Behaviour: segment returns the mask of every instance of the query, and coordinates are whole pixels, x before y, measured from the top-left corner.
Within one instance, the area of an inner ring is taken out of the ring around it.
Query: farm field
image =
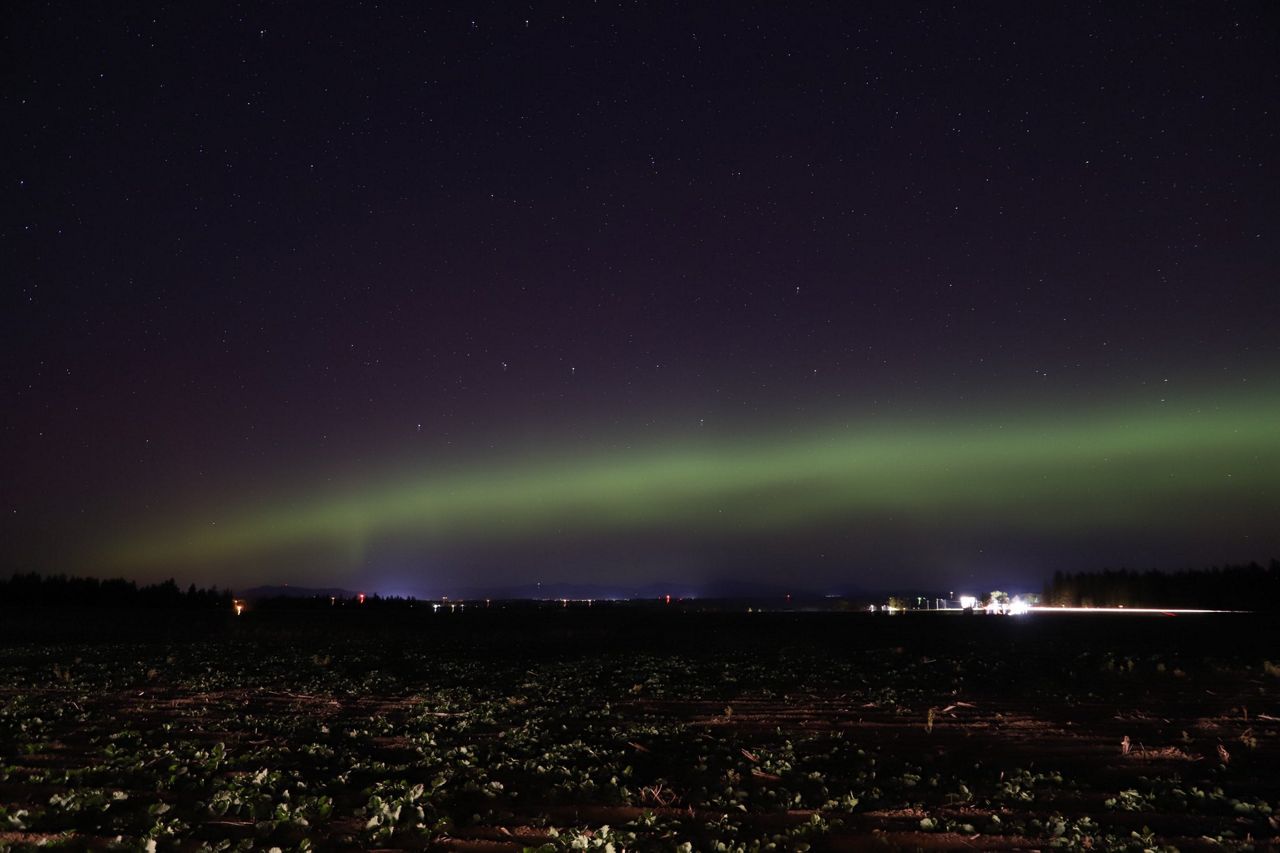
[[[1263,617],[1070,615],[992,617],[952,614],[721,613],[617,606],[534,610],[269,612],[152,620],[146,613],[77,618],[64,613],[9,615],[0,635],[0,850],[48,844],[105,849],[775,850],[978,849],[1276,849],[1280,801],[1280,631]]]

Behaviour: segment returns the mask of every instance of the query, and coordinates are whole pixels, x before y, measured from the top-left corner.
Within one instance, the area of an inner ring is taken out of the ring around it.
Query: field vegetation
[[[0,652],[0,850],[43,845],[133,850],[352,849],[560,850],[1167,849],[1264,849],[1275,844],[1280,794],[1280,645],[1270,622],[1250,617],[985,616],[728,613],[596,605],[521,609],[259,612],[143,619],[37,610],[7,613]]]

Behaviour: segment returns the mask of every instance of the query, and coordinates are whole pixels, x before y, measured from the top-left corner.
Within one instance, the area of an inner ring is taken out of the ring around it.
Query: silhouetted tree
[[[8,581],[0,580],[0,607],[65,606],[100,607],[150,607],[204,609],[231,607],[232,595],[230,591],[220,592],[214,587],[207,590],[191,585],[184,594],[174,579],[169,579],[161,583],[139,587],[135,582],[120,578],[102,579],[83,577],[70,577],[64,574],[42,576],[36,573],[14,574]]]
[[[1149,607],[1242,610],[1280,610],[1280,560],[1273,559],[1266,568],[1255,562],[1244,565],[1229,565],[1197,570],[1184,570],[1171,573],[1152,570],[1142,572],[1125,569],[1075,573],[1056,572],[1045,590],[1045,603],[1056,606]]]

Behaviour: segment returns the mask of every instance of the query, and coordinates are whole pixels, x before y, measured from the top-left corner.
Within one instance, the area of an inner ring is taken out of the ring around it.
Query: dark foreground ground
[[[957,614],[719,614],[595,606],[540,610],[251,612],[237,619],[224,614],[0,612],[0,848],[58,842],[74,848],[197,849],[719,850],[1028,849],[1275,849],[1280,811],[1280,631],[1267,617],[1094,615],[964,616]]]

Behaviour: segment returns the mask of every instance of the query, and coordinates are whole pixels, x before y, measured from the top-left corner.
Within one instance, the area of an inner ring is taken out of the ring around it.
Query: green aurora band
[[[836,526],[857,531],[888,523],[922,530],[977,525],[1013,532],[1052,535],[1088,534],[1100,531],[1255,530],[1280,518],[1280,394],[1259,394],[1227,400],[1109,407],[1058,417],[971,418],[959,423],[907,422],[814,431],[800,437],[723,440],[716,446],[677,446],[526,459],[374,484],[327,495],[296,495],[216,514],[218,519],[149,520],[145,533],[118,539],[95,557],[117,567],[215,561],[315,547],[356,552],[381,537],[401,537],[428,544],[534,540],[552,529],[561,535],[680,531],[702,536],[744,538]]]

